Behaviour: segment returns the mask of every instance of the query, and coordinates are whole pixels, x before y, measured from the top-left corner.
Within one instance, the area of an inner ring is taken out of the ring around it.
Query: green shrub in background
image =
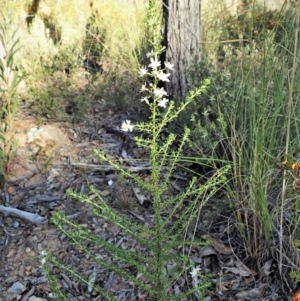
[[[273,52],[281,47],[276,46],[287,39],[286,28],[284,26],[292,27],[292,8],[287,11],[284,7],[279,11],[265,11],[262,2],[259,6],[256,1],[238,15],[233,15],[219,3],[219,9],[223,9],[220,18],[214,15],[220,15],[217,3],[213,5],[213,9],[208,12],[204,11],[203,20],[204,41],[203,46],[204,55],[201,64],[190,69],[187,74],[188,85],[192,89],[199,83],[199,79],[209,77],[211,81],[211,85],[179,118],[175,123],[170,126],[171,131],[182,131],[183,125],[187,125],[192,131],[193,148],[199,153],[208,156],[212,155],[228,157],[228,146],[226,139],[231,132],[233,115],[229,121],[228,116],[235,112],[236,116],[235,125],[240,125],[239,117],[242,116],[233,110],[243,96],[242,94],[245,81],[245,66],[252,64],[252,70],[248,70],[258,79],[262,72],[265,56],[266,47],[274,46]],[[258,80],[253,88],[252,98],[256,98]],[[268,59],[273,55],[268,52]]]
[[[238,227],[244,239],[245,255],[253,259],[254,265],[259,260],[265,260],[268,253],[278,259],[280,271],[286,266],[297,264],[295,246],[285,242],[284,236],[299,240],[299,224],[295,213],[300,204],[293,188],[293,177],[287,178],[289,171],[282,171],[278,164],[290,155],[295,163],[299,158],[299,94],[300,88],[297,80],[299,76],[298,51],[298,26],[299,8],[292,7],[288,10],[283,7],[280,11],[272,13],[265,12],[254,2],[247,12],[247,16],[242,23],[231,16],[229,20],[234,21],[236,37],[232,31],[228,31],[228,37],[235,40],[220,41],[215,37],[216,44],[204,43],[204,53],[215,53],[214,57],[207,55],[208,61],[202,62],[207,68],[196,68],[191,71],[189,84],[194,85],[193,76],[195,72],[203,72],[210,75],[211,85],[190,107],[182,117],[182,124],[188,124],[191,130],[192,144],[195,152],[213,155],[217,160],[221,157],[229,158],[233,161],[232,180],[228,189],[228,197],[232,202]],[[225,27],[216,30],[211,26],[211,31],[223,36]],[[275,240],[278,251],[272,247]],[[232,27],[228,23],[227,30]],[[220,60],[220,48],[222,51]],[[244,24],[248,20],[249,24]],[[294,254],[291,258],[289,254]]]
[[[72,105],[71,101],[79,89],[74,88],[78,82],[87,81],[87,93],[83,88],[80,92],[81,96],[76,98],[78,113],[77,119],[84,116],[88,108],[85,104],[90,102],[89,93],[101,95],[107,104],[111,103],[122,108],[128,103],[132,105],[136,99],[139,87],[137,79],[140,58],[145,56],[147,49],[144,21],[146,14],[146,0],[130,0],[125,3],[121,0],[103,1],[91,1],[75,0],[71,2],[67,0],[58,1],[54,0],[40,1],[36,7],[31,2],[25,1],[8,0],[0,4],[1,9],[5,14],[12,24],[11,28],[17,27],[21,48],[14,58],[16,66],[26,75],[25,80],[26,87],[20,96],[26,101],[30,101],[38,115],[50,118],[67,119],[68,116],[61,117],[62,107]],[[102,74],[90,74],[84,71],[85,59],[95,63]],[[65,73],[68,77],[59,87],[59,82],[54,83],[49,79],[58,72]],[[61,101],[56,101],[58,90],[61,95]],[[67,90],[65,86],[72,87]]]
[[[2,189],[5,181],[8,164],[9,164],[13,158],[17,148],[17,142],[14,137],[16,131],[13,127],[13,121],[17,111],[18,105],[18,93],[17,89],[22,79],[22,75],[17,71],[15,70],[14,59],[16,54],[19,50],[19,40],[17,37],[17,30],[11,31],[11,22],[3,18],[0,24],[0,145],[0,186]]]

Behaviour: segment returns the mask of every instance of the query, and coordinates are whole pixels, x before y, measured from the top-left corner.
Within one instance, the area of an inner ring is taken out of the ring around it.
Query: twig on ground
[[[71,162],[72,167],[73,166],[90,169],[95,170],[103,171],[108,172],[118,170],[112,166],[108,165],[87,164],[85,163],[77,163]],[[125,166],[119,167],[123,169],[124,169],[130,172],[138,172],[147,171],[151,169],[151,167],[143,167]]]
[[[7,207],[0,205],[0,211],[1,213],[15,216],[19,217],[28,221],[34,223],[38,225],[44,224],[48,222],[47,218],[41,216],[37,214],[30,213],[25,211],[22,211],[18,209],[10,207]]]

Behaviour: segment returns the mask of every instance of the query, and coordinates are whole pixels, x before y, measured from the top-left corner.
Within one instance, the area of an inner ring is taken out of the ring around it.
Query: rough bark
[[[167,49],[166,54],[166,61],[171,62],[174,66],[174,71],[172,71],[170,82],[165,85],[169,96],[177,102],[180,102],[184,100],[188,92],[188,86],[186,77],[186,73],[193,64],[199,64],[201,57],[201,0],[163,0],[164,36],[164,45]]]

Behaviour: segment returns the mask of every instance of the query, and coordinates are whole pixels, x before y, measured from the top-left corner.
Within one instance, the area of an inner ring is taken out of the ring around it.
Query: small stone
[[[25,250],[26,253],[30,253],[31,251],[31,250],[28,246]]]
[[[38,243],[37,247],[38,251],[42,251],[44,247],[43,247],[42,243]]]
[[[7,192],[10,194],[14,194],[15,192],[15,188],[13,186],[9,186],[7,189]]]
[[[37,185],[42,184],[45,180],[45,178],[43,174],[39,173],[38,173],[34,175],[24,184],[24,187],[28,187]]]
[[[14,229],[15,228],[19,228],[20,224],[18,221],[14,221],[12,225]]]
[[[30,266],[26,266],[25,270],[26,268],[26,271],[31,271],[32,269],[32,267]]]
[[[25,273],[25,266],[23,265],[21,265],[19,269],[18,273],[20,277],[24,277]]]
[[[7,224],[11,224],[12,222],[12,218],[8,217],[5,219],[5,221]]]
[[[17,295],[22,293],[26,290],[26,286],[25,286],[20,282],[15,282],[7,291],[12,294],[13,294]]]

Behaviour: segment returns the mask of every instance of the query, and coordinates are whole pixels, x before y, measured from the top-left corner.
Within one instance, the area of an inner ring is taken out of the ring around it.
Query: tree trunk
[[[171,73],[171,77],[170,82],[167,83],[166,88],[169,96],[178,103],[184,100],[188,92],[188,85],[186,77],[186,74],[191,66],[200,62],[201,56],[201,0],[163,0],[164,36],[164,45],[167,49],[165,56],[166,61],[174,64],[174,69]]]

